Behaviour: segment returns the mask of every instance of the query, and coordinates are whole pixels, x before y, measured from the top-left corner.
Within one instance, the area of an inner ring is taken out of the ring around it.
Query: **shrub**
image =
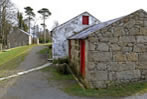
[[[68,58],[57,58],[59,59],[54,59],[53,62],[53,64],[65,64],[63,63],[69,64],[69,62]]]
[[[65,63],[63,64],[56,64],[56,68],[57,72],[61,73],[62,74],[70,74],[70,73],[67,66],[69,66]]]
[[[55,64],[56,68],[57,71],[62,74],[69,74],[70,73],[67,66],[68,66],[69,62],[68,58],[59,58],[54,60],[53,59],[53,64]]]

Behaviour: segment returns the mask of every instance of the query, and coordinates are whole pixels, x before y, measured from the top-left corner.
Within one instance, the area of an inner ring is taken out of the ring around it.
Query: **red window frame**
[[[82,24],[85,25],[89,25],[89,16],[82,16]]]

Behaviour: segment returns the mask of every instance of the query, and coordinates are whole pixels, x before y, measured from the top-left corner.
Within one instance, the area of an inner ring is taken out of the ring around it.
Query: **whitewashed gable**
[[[53,32],[53,51],[52,49],[53,54],[53,58],[59,58],[63,57],[68,56],[68,43],[67,38],[73,35],[75,31],[76,32],[83,30],[83,29],[88,27],[92,25],[100,23],[100,21],[91,15],[87,12],[85,12],[67,22],[59,26],[51,32]],[[82,22],[82,16],[89,16],[89,25],[83,25]]]

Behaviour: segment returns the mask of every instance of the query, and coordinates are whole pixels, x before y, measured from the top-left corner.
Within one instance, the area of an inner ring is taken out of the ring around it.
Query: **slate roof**
[[[77,34],[74,35],[68,38],[69,39],[86,39],[84,38],[89,37],[87,36],[94,32],[107,26],[123,18],[124,17],[119,17],[121,18],[118,18],[111,20],[101,23],[94,25],[86,29],[85,29]]]
[[[27,32],[23,31],[25,30],[19,29],[20,31],[30,36],[33,36]]]
[[[111,20],[101,23],[94,25],[88,28],[83,30],[80,32],[77,33],[79,34],[75,34],[69,37],[68,39],[85,39],[86,38],[92,33],[106,27],[106,26],[110,25],[115,22],[118,21],[123,18],[127,17],[128,15],[126,16],[125,16]],[[130,14],[129,15],[130,15],[137,12],[142,11],[140,12],[145,12],[146,13],[143,9],[139,9],[141,10],[138,10]]]

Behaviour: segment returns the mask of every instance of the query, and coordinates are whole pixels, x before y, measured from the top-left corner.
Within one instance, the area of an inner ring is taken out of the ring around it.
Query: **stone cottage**
[[[68,56],[68,42],[67,38],[74,34],[74,32],[77,32],[82,30],[92,25],[99,23],[100,21],[93,16],[87,12],[85,12],[81,14],[62,24],[52,30],[52,38],[53,44],[52,48],[53,48],[52,52],[53,54],[53,58],[59,58],[63,57]]]
[[[20,29],[16,28],[14,28],[10,34],[8,36],[8,44],[9,48],[12,48],[20,46],[28,45],[32,44],[32,35]]]
[[[113,84],[117,84],[122,83],[138,81],[143,80],[147,80],[147,13],[143,10],[138,10],[138,11],[122,17],[105,22],[92,26],[70,37],[69,38],[69,56],[71,64],[72,67],[78,76],[83,82],[87,87],[94,88],[105,88]]]

